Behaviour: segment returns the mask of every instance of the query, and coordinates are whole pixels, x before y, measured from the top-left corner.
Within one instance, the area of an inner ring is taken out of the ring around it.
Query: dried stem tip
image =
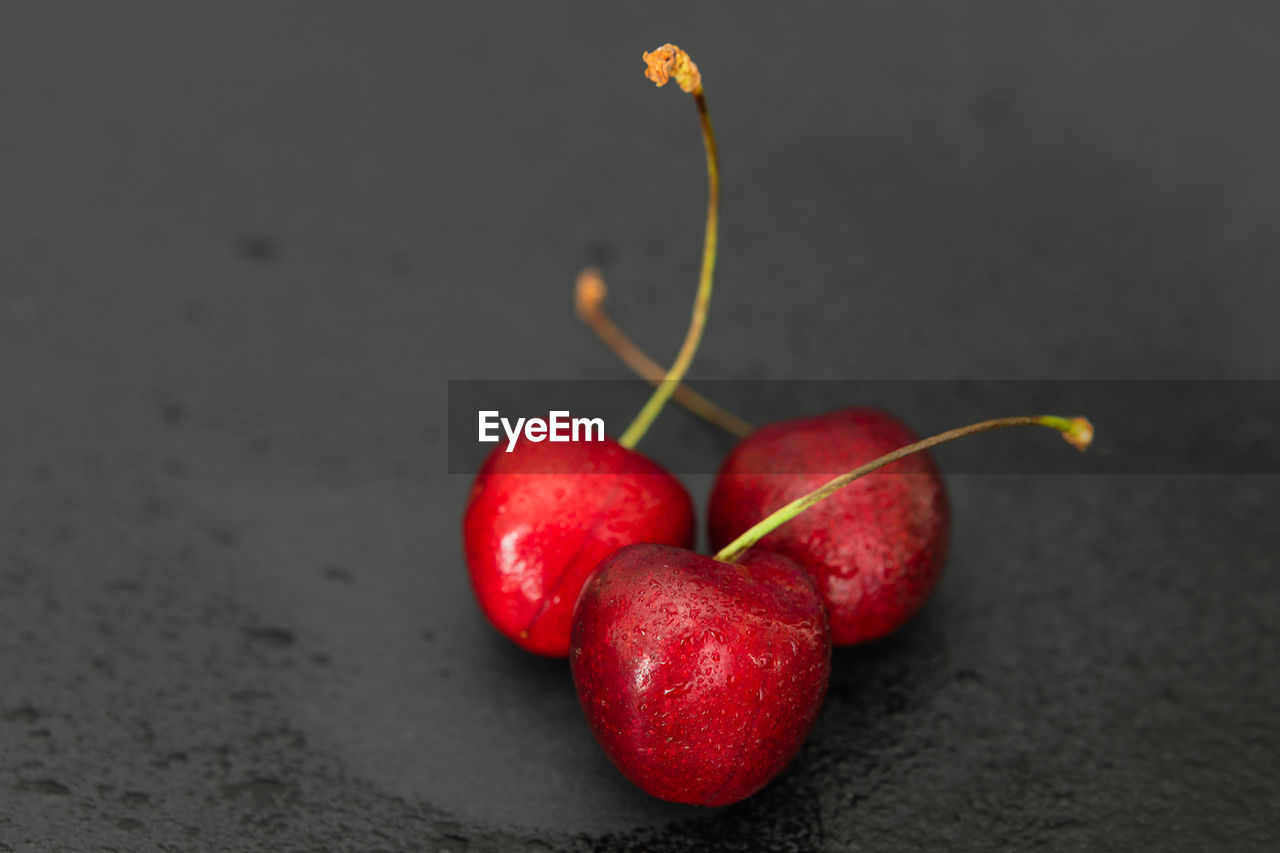
[[[685,51],[672,44],[666,44],[651,52],[644,53],[643,58],[647,65],[645,76],[659,87],[664,85],[673,77],[677,84],[685,93],[696,94],[702,92],[702,83],[700,73],[696,65]]]
[[[579,273],[576,284],[575,295],[575,307],[578,317],[583,320],[597,316],[600,312],[600,307],[607,296],[607,289],[599,270],[595,268],[586,268]]]
[[[1083,417],[1072,417],[1070,421],[1071,427],[1062,433],[1065,440],[1077,449],[1083,452],[1091,444],[1094,434],[1094,428],[1091,422]]]

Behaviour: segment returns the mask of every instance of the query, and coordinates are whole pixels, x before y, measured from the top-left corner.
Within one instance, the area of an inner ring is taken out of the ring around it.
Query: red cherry
[[[542,655],[563,657],[568,654],[571,614],[584,581],[600,560],[621,546],[645,541],[691,548],[695,535],[694,507],[686,490],[673,476],[639,453],[608,439],[601,442],[543,443],[520,442],[510,454],[499,446],[487,459],[476,477],[463,519],[464,546],[474,591],[484,613],[497,629],[525,649]]]
[[[910,455],[860,479],[765,536],[755,547],[777,551],[813,573],[828,609],[834,645],[847,645],[879,638],[901,626],[920,608],[939,578],[948,545],[949,509],[942,479],[927,452]],[[739,442],[724,462],[711,493],[708,526],[713,547],[719,549],[768,514],[825,483],[834,476],[916,441],[916,435],[892,416],[872,408],[848,408],[824,415],[769,424]]]
[[[829,682],[831,649],[826,616],[811,577],[785,557],[767,552],[750,551],[740,564],[722,562],[679,548],[639,543],[606,557],[584,588],[574,616],[570,663],[578,695],[594,734],[614,764],[637,786],[660,799],[705,806],[721,806],[741,800],[761,789],[793,758],[818,715]]]

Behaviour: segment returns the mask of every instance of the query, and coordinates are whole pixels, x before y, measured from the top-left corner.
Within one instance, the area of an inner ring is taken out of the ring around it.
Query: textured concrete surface
[[[638,53],[670,39],[701,63],[724,154],[725,206],[719,289],[696,375],[708,378],[1275,379],[1279,368],[1280,117],[1274,11],[1262,4],[1127,3],[816,4],[463,6],[314,4],[5,4],[0,10],[0,775],[0,850],[412,850],[1275,849],[1280,843],[1280,590],[1276,476],[950,476],[955,541],[944,582],[918,619],[888,641],[836,655],[830,700],[797,762],[757,798],[714,813],[663,805],[632,789],[603,758],[582,720],[564,664],[524,657],[487,627],[470,599],[457,528],[468,478],[446,474],[447,379],[622,377],[622,370],[571,317],[568,284],[583,263],[605,264],[615,317],[655,354],[674,352],[692,293],[704,192],[695,122],[686,99],[643,82]],[[1275,435],[1279,413],[1263,411],[1249,436],[1189,398],[1180,425],[1223,453]],[[720,440],[684,414],[667,414],[645,445],[652,456]],[[702,505],[709,478],[684,478]]]

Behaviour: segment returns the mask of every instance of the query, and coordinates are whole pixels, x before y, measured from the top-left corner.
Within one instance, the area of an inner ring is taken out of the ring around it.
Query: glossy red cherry
[[[604,557],[624,545],[645,541],[691,548],[696,527],[693,503],[681,483],[641,454],[608,439],[601,442],[543,443],[522,442],[510,453],[499,447],[486,460],[474,483],[463,519],[464,546],[474,591],[483,612],[496,628],[526,650],[548,656],[567,656],[572,610],[587,576]]]
[[[829,682],[831,647],[824,609],[811,577],[787,558],[766,552],[748,552],[739,563],[726,563],[679,548],[642,544],[622,549],[606,559],[586,583],[574,616],[570,662],[578,695],[593,732],[612,761],[628,779],[653,796],[669,801],[706,806],[726,805],[752,795],[777,775],[797,752],[818,714]]]
[[[833,644],[846,645],[876,639],[900,627],[919,609],[937,583],[946,556],[949,528],[949,508],[942,480],[928,453],[918,453],[899,460],[855,482],[764,537],[755,547],[776,551],[799,563],[814,575],[829,612]],[[709,530],[713,548],[719,549],[765,516],[837,475],[917,440],[915,435],[894,417],[873,408],[847,408],[832,413],[765,425],[738,443],[725,460],[713,488],[709,508]]]

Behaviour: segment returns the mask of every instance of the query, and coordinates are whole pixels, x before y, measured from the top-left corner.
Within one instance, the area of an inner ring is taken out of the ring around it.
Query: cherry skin
[[[692,547],[696,525],[693,503],[685,488],[661,467],[639,453],[608,439],[596,442],[544,443],[521,442],[508,454],[500,445],[486,460],[475,479],[462,522],[465,553],[475,594],[484,614],[498,630],[527,651],[563,658],[569,653],[569,634],[574,604],[587,577],[603,558],[620,547],[641,541]]]
[[[827,606],[834,645],[848,645],[876,639],[900,627],[918,610],[937,583],[944,562],[949,536],[949,508],[942,479],[927,453],[918,453],[899,460],[855,482],[765,536],[755,546],[787,556],[812,573]],[[766,425],[739,442],[725,460],[712,490],[709,507],[709,531],[713,548],[719,549],[766,515],[823,484],[832,477],[917,440],[908,428],[890,415],[872,408],[847,408],[832,413]]]
[[[574,614],[570,661],[578,696],[593,732],[609,757],[625,776],[647,793],[664,800],[704,806],[721,806],[744,799],[764,787],[793,758],[816,719],[827,690],[832,660],[826,615],[812,578],[802,568],[778,554],[751,550],[739,563],[721,562],[681,548],[641,543],[620,550],[605,559],[586,583]]]

